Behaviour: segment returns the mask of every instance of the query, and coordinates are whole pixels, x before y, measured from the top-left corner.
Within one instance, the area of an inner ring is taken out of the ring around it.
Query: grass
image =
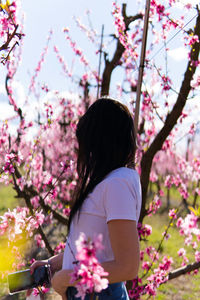
[[[6,186],[0,185],[0,215],[4,214],[8,209],[9,208],[11,210],[15,208],[19,202],[19,201],[16,197],[15,199],[16,193],[12,187],[13,186]]]
[[[200,298],[199,295],[200,271],[197,275],[183,275],[164,284],[159,287],[157,294],[154,299],[159,300],[167,300],[171,299],[176,300],[186,299],[195,300]],[[171,236],[168,240],[165,240],[161,249],[161,253],[174,258],[174,261],[171,268],[175,269],[181,266],[182,260],[178,256],[177,251],[181,248],[185,248],[187,256],[191,262],[194,261],[194,250],[191,249],[191,247],[184,246],[184,238],[180,235],[175,225],[168,230]],[[162,233],[164,232],[166,225],[170,220],[166,212],[162,214],[157,214],[151,217],[144,220],[144,222],[152,226],[152,234],[149,238],[148,245],[154,245],[156,250],[162,237]],[[147,247],[147,242],[143,242],[141,246],[143,248]],[[141,299],[148,299],[148,297],[144,295]]]

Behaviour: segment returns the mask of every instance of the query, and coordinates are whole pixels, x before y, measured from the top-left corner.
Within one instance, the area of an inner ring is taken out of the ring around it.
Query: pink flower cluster
[[[15,23],[14,22],[16,19],[16,1],[12,1],[11,5],[7,0],[5,4],[1,3],[0,6],[0,37],[2,38],[6,38],[6,34],[10,31],[13,31]],[[13,20],[11,19],[13,18]],[[12,18],[11,17],[12,15]]]
[[[141,295],[144,291],[144,285],[143,287],[141,278],[137,278],[132,281],[132,289],[131,289],[128,291],[129,295],[130,298],[135,300],[139,300],[141,299]]]
[[[165,182],[165,186],[170,189],[173,184],[177,187],[178,187],[178,189],[182,197],[184,197],[184,199],[187,199],[189,195],[188,193],[186,184],[184,183],[179,174],[175,176],[171,175],[169,175],[167,176]]]
[[[153,200],[154,201],[150,202],[148,212],[147,212],[150,217],[151,215],[156,213],[159,208],[161,207],[162,203],[161,198],[156,195]]]
[[[162,269],[159,266],[159,268],[154,270],[154,273],[150,275],[147,279],[147,280],[149,283],[145,286],[144,293],[145,293],[151,296],[155,296],[156,295],[156,291],[157,289],[161,284],[166,282],[168,278],[168,273],[167,271]]]
[[[22,161],[23,158],[21,154],[20,153],[17,155],[13,153],[9,153],[11,154],[6,154],[5,157],[5,163],[2,169],[3,169],[4,172],[7,173],[11,174],[14,173],[15,169],[14,168],[15,164],[19,166],[21,161]]]
[[[188,38],[188,42],[187,40],[188,44],[188,45],[192,46],[193,44],[198,43],[199,43],[199,39],[197,35],[190,35]]]
[[[61,65],[64,72],[67,76],[72,77],[72,74],[71,69],[70,71],[65,61],[64,60],[63,55],[62,57],[57,46],[54,46],[54,51],[56,54],[56,56],[58,60]]]
[[[36,77],[37,78],[39,74],[39,73],[41,70],[41,68],[44,63],[46,55],[47,55],[49,44],[50,41],[53,33],[54,32],[50,31],[48,36],[47,39],[46,45],[43,51],[39,60],[36,68],[35,69],[34,75],[31,78],[31,82],[29,87],[29,91],[31,92],[35,92]]]
[[[84,64],[85,67],[88,67],[88,61],[84,55],[82,50],[77,46],[76,42],[74,42],[69,34],[69,30],[68,28],[64,28],[63,32],[66,34],[66,40],[68,40],[70,44],[70,46],[75,54],[80,57],[80,61]]]
[[[192,211],[191,213],[187,215],[184,219],[180,217],[178,219],[176,224],[179,229],[179,231],[180,235],[185,236],[185,243],[187,246],[191,245],[195,250],[196,246],[195,240],[196,238],[197,242],[200,242],[200,230],[198,224],[198,216],[196,216]]]
[[[170,210],[169,211],[169,217],[172,219],[176,219],[177,217],[176,212],[178,211],[176,209],[172,209]]]
[[[20,0],[14,0],[10,1],[6,0],[0,2],[0,46],[1,50],[0,63],[4,64],[7,68],[10,76],[14,74],[11,71],[12,68],[16,70],[14,66],[15,65],[14,61],[16,58],[14,53],[16,48],[16,44],[18,46],[21,39],[24,35],[22,32],[23,30],[23,26],[18,19],[19,19],[19,8]]]
[[[180,248],[177,253],[178,253],[178,256],[182,258],[182,266],[185,266],[188,262],[189,261],[186,255],[186,250],[184,248]]]
[[[55,255],[60,253],[64,251],[66,243],[61,242],[61,243],[58,244],[54,250]]]
[[[138,232],[139,236],[141,239],[145,239],[152,234],[152,227],[150,225],[146,224],[144,224],[138,223]]]
[[[136,30],[133,34],[129,34],[129,33],[126,29],[123,16],[122,15],[122,11],[120,7],[115,0],[112,5],[113,5],[113,9],[112,14],[114,18],[114,22],[116,30],[115,34],[118,39],[125,49],[125,51],[123,55],[123,60],[125,63],[127,70],[126,74],[127,76],[128,81],[131,82],[133,78],[129,78],[128,69],[132,69],[137,67],[132,62],[138,58],[138,54],[136,51],[139,43],[140,37],[137,42],[136,38],[139,34],[139,30]],[[119,61],[118,63],[119,65],[123,62]]]
[[[116,2],[113,2],[113,11],[112,13],[115,18],[115,23],[117,31],[116,32],[116,38],[117,36],[120,40],[121,44],[125,47],[127,47],[127,40],[125,32],[126,27],[125,26],[124,20],[122,14],[120,6],[117,5]]]
[[[86,35],[90,41],[94,44],[96,43],[97,37],[97,32],[92,28],[88,29],[84,24],[82,24],[80,19],[78,18],[74,18],[77,25]],[[89,11],[87,11],[88,16],[89,15]]]
[[[35,242],[36,240],[37,247],[44,248],[45,248],[45,244],[43,240],[42,239],[41,235],[40,234],[36,234],[34,237]]]
[[[167,76],[163,75],[162,77],[162,81],[161,85],[163,89],[163,91],[167,91],[171,89],[171,86],[172,82],[170,78],[168,77],[170,76]]]
[[[79,297],[83,300],[86,294],[86,293],[99,292],[103,289],[107,288],[108,284],[108,280],[104,277],[108,275],[99,263],[96,256],[97,251],[103,249],[102,242],[102,236],[101,234],[95,237],[93,241],[89,238],[87,239],[84,233],[81,233],[79,238],[76,242],[76,246],[77,250],[76,258],[78,262],[74,269],[73,273],[71,275],[71,282],[79,281],[75,285],[78,291],[77,297]]]
[[[35,218],[31,217],[30,218],[29,209],[25,207],[19,207],[11,211],[9,210],[8,212],[4,213],[4,215],[0,217],[0,235],[2,235],[6,234],[8,239],[10,240],[14,240],[16,235],[18,235],[22,233],[22,231],[26,231],[30,237],[31,236],[33,235],[33,230],[43,223],[44,217],[43,213],[39,213],[39,212],[35,214]]]
[[[168,280],[168,273],[170,270],[173,262],[172,258],[167,258],[169,257],[164,256],[161,263],[159,263],[158,267],[153,270],[151,274],[147,278],[147,282],[146,284],[142,284],[142,282],[141,278],[134,279],[133,282],[132,290],[129,291],[129,294],[130,298],[138,300],[142,298],[139,297],[143,294],[147,294],[150,296],[154,296],[156,295],[156,291],[159,286],[164,283]],[[146,270],[147,275],[148,273],[153,264],[148,261],[147,261],[143,263],[147,266],[146,267],[142,269]],[[151,248],[149,253],[153,260],[152,262],[158,260],[159,256],[157,255],[156,259],[155,256],[152,252],[153,248]]]

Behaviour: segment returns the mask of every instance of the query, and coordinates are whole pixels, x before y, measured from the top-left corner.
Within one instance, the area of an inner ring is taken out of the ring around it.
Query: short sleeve
[[[129,184],[127,181],[122,178],[112,178],[107,181],[106,184],[104,192],[104,206],[106,218],[106,222],[107,222],[114,219],[121,219],[136,220],[137,222],[137,212],[136,214],[137,207],[137,203],[136,194],[134,190],[134,186],[133,184]]]

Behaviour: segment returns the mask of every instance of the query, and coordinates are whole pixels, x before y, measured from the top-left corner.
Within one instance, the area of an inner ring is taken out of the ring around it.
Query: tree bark
[[[118,38],[117,43],[116,49],[113,56],[113,57],[110,61],[106,59],[106,55],[105,58],[105,66],[102,77],[101,92],[101,96],[108,95],[109,95],[110,84],[111,80],[111,76],[113,71],[119,64],[119,62],[125,50],[124,46],[120,43],[119,39]],[[123,4],[122,9],[122,14],[124,19],[125,27],[125,33],[129,28],[129,26],[133,21],[144,18],[142,14],[138,14],[134,16],[129,16],[129,18],[126,14],[126,4]]]
[[[193,263],[188,265],[177,269],[170,272],[169,274],[168,281],[178,277],[187,273],[195,270],[200,268],[200,262],[195,262]]]
[[[178,120],[181,115],[191,89],[191,81],[196,70],[196,66],[192,65],[189,60],[185,73],[183,81],[175,104],[174,105],[171,112],[167,116],[164,124],[162,128],[155,138],[150,146],[146,152],[143,156],[141,162],[141,174],[142,196],[142,206],[140,218],[141,223],[146,214],[145,206],[146,202],[147,192],[149,182],[149,178],[153,159],[156,153],[161,150],[163,145],[165,141],[176,124]],[[199,56],[200,48],[200,43],[195,42],[191,48],[190,56],[192,61],[197,61]],[[198,36],[200,41],[200,12],[197,18],[195,27],[194,34]]]

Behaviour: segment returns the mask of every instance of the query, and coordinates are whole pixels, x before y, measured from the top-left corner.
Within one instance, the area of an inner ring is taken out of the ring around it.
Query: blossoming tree
[[[75,55],[80,59],[80,64],[84,65],[85,72],[81,75],[77,85],[82,88],[81,101],[74,101],[65,97],[58,91],[51,91],[56,102],[42,104],[38,109],[38,121],[26,120],[25,108],[19,106],[13,90],[13,79],[18,66],[19,49],[18,44],[23,35],[23,29],[15,18],[17,1],[0,2],[0,35],[3,41],[0,47],[0,51],[5,51],[1,61],[7,69],[6,88],[9,102],[14,109],[17,125],[16,134],[9,134],[9,127],[13,120],[5,120],[0,126],[0,180],[3,184],[12,185],[20,202],[19,206],[1,216],[0,233],[3,243],[9,246],[11,255],[15,254],[18,260],[10,260],[10,267],[6,266],[1,270],[4,276],[8,270],[21,268],[27,261],[20,246],[30,240],[35,242],[37,246],[48,251],[47,256],[63,251],[65,238],[61,235],[59,243],[52,238],[55,228],[65,227],[70,210],[70,200],[75,186],[76,176],[75,164],[76,158],[76,143],[75,134],[76,122],[79,117],[95,99],[94,89],[99,89],[101,96],[111,94],[112,76],[116,68],[120,69],[124,77],[121,83],[116,85],[117,97],[131,99],[129,104],[134,114],[139,52],[141,42],[144,11],[140,10],[137,15],[127,16],[126,5],[120,6],[114,1],[112,11],[116,32],[109,37],[117,41],[113,54],[109,56],[104,43],[99,44],[97,33],[76,20],[78,26],[87,36],[91,43],[96,45],[99,55],[104,55],[103,72],[92,69],[84,53],[73,39],[68,28],[64,28],[64,34]],[[141,178],[142,190],[142,207],[138,230],[141,241],[146,241],[152,233],[152,229],[147,220],[160,208],[169,190],[176,189],[180,195],[180,205],[169,210],[169,221],[157,249],[153,244],[141,249],[141,269],[140,276],[127,284],[130,298],[141,299],[143,294],[154,296],[158,287],[169,280],[198,269],[200,265],[200,253],[198,249],[200,238],[198,201],[200,193],[200,157],[198,151],[190,151],[190,157],[184,157],[182,153],[177,153],[176,140],[181,134],[181,128],[187,127],[186,134],[193,136],[196,131],[197,122],[192,122],[192,112],[198,107],[195,101],[200,83],[198,72],[200,44],[200,14],[198,6],[194,7],[188,1],[183,8],[192,16],[188,28],[182,11],[172,18],[172,14],[176,0],[159,1],[152,0],[150,10],[149,40],[145,64],[142,92],[140,119],[137,137],[138,148],[136,166]],[[186,68],[178,89],[174,87],[172,78],[167,66],[169,35],[175,31],[182,35],[183,48],[187,49],[188,55]],[[166,253],[160,253],[164,242],[169,236],[169,232],[172,225],[176,226],[181,235],[185,237],[185,245],[192,248],[194,253],[193,260],[189,261],[183,244],[176,255],[182,258],[182,264],[179,269],[173,270],[173,257],[168,257]],[[36,93],[36,82],[49,46],[48,42],[46,47],[31,79],[29,93]],[[54,46],[53,50],[67,77],[72,78],[73,76],[57,46]],[[165,60],[157,65],[155,47],[161,44],[165,55]],[[27,137],[33,127],[36,131],[31,141]],[[150,186],[156,183],[157,191],[150,195]],[[50,92],[48,86],[44,85],[40,88],[46,93]],[[80,241],[78,250],[79,258],[83,256]],[[80,276],[80,270],[76,269],[73,276]],[[84,267],[89,274],[86,278],[91,281],[90,270]],[[89,283],[84,281],[82,288]],[[182,205],[184,203],[184,212],[182,213]],[[101,270],[101,276],[106,274]]]

